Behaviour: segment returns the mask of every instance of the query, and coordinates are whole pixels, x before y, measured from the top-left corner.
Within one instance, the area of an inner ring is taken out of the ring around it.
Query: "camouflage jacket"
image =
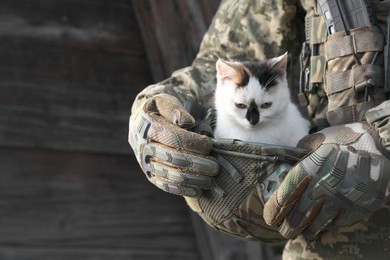
[[[137,107],[140,102],[145,99],[160,93],[166,93],[176,96],[182,101],[196,101],[205,106],[211,106],[216,83],[215,76],[215,62],[218,57],[228,60],[250,60],[274,57],[288,50],[290,56],[289,71],[289,82],[294,94],[298,88],[299,56],[301,49],[301,44],[305,39],[305,13],[314,13],[318,12],[315,0],[223,0],[212,23],[201,44],[200,50],[192,65],[174,72],[171,77],[161,82],[146,88],[136,98],[133,107]],[[308,242],[302,237],[289,241],[284,250],[283,259],[365,259],[369,257],[376,257],[380,259],[387,259],[390,255],[390,203],[387,203],[370,218],[366,220],[349,227],[330,229],[322,234],[314,241]],[[328,110],[337,109],[342,102],[346,104],[362,100],[350,95],[350,90],[346,90],[329,98],[324,88],[323,75],[319,77],[313,77],[313,82],[317,83],[316,88],[310,90],[308,95],[309,99],[308,112],[314,123],[323,122],[327,117]],[[335,60],[337,70],[346,70],[340,64],[350,63],[347,56],[344,60]],[[379,97],[378,103],[385,98],[382,91],[374,94]],[[315,67],[317,72],[323,69],[320,62]],[[389,9],[389,1],[383,1],[384,5]],[[315,32],[321,35],[321,29]]]

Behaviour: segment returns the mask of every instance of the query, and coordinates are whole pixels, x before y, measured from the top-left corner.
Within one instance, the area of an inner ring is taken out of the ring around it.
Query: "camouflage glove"
[[[383,148],[380,144],[380,139],[376,130],[364,123],[355,123],[342,126],[331,127],[312,135],[308,136],[301,141],[299,146],[312,147],[314,152],[301,161],[291,169],[277,190],[272,195],[265,205],[264,210],[264,219],[268,225],[279,225],[279,231],[284,237],[292,239],[301,234],[309,240],[313,239],[331,223],[337,226],[346,226],[351,225],[369,216],[379,208],[387,195],[390,173],[390,161],[380,152]]]
[[[390,101],[387,101],[382,103],[382,104],[378,106],[373,108],[366,112],[366,117],[367,121],[378,133],[380,137],[381,145],[379,148],[384,148],[380,151],[387,156],[386,157],[390,158],[389,151],[390,153]]]
[[[194,125],[195,122],[192,116],[188,114],[182,105],[176,97],[166,94],[162,94],[150,98],[142,102],[139,106],[134,109],[130,118],[129,133],[129,142],[142,169],[146,175],[149,181],[161,189],[171,193],[192,197],[199,197],[202,193],[202,189],[208,189],[212,187],[213,183],[212,177],[218,173],[219,166],[215,159],[208,155],[212,150],[212,144],[209,138],[186,130]]]
[[[220,172],[214,179],[216,184],[212,189],[205,191],[201,197],[195,201],[186,200],[190,205],[203,219],[208,224],[218,230],[249,240],[268,242],[275,242],[285,240],[280,234],[277,226],[268,226],[265,222],[263,216],[263,210],[265,201],[284,177],[285,173],[291,168],[291,165],[301,160],[309,151],[305,149],[256,143],[245,142],[237,140],[223,139],[213,140],[213,156],[220,162]]]

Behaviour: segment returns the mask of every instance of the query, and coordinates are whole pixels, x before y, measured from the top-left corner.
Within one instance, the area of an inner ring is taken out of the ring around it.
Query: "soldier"
[[[199,53],[191,66],[174,72],[171,77],[142,91],[134,102],[130,119],[129,141],[142,168],[149,180],[158,187],[168,192],[185,196],[188,205],[214,228],[247,239],[269,242],[274,242],[289,239],[283,254],[283,259],[354,259],[372,257],[387,259],[390,255],[390,201],[388,203],[390,170],[389,156],[390,136],[390,103],[385,99],[384,74],[384,50],[390,1],[373,1],[370,11],[376,23],[348,28],[339,32],[328,26],[317,2],[313,0],[222,0],[216,15],[201,44]],[[300,89],[300,102],[308,107],[308,114],[313,122],[313,133],[304,138],[297,149],[272,149],[238,144],[214,143],[209,137],[187,130],[194,126],[195,120],[182,106],[188,100],[206,107],[212,106],[212,98],[215,87],[215,63],[218,57],[228,60],[247,60],[264,59],[276,56],[288,50],[290,57],[290,86]],[[287,176],[268,200],[264,200],[264,192],[258,180],[263,173],[267,176],[277,172],[281,163],[270,162],[269,154],[279,153],[275,158],[300,158],[299,162],[288,172]],[[294,67],[294,61],[301,63],[300,82],[298,87]],[[308,149],[310,153],[305,157],[302,153]],[[236,185],[228,185],[231,181],[236,179]],[[296,43],[304,41],[303,48]],[[321,0],[321,5],[330,1]]]

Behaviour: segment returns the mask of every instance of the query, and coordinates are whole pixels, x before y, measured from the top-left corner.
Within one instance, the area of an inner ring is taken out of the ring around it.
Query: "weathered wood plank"
[[[47,45],[33,46],[27,43],[15,45],[10,53],[7,48],[1,48],[7,44],[0,41],[0,56],[5,60],[10,60],[10,63],[0,63],[0,103],[1,110],[0,125],[0,145],[23,147],[43,147],[70,150],[126,154],[130,151],[127,141],[128,119],[131,103],[139,89],[145,85],[147,80],[141,76],[147,74],[147,65],[139,58],[98,52],[80,51],[63,48],[54,48]]]
[[[210,22],[210,14],[209,9],[215,1],[211,1],[211,4],[207,5],[203,1],[187,0],[173,0],[169,1],[161,0],[132,0],[133,5],[147,51],[148,58],[153,75],[154,81],[162,80],[168,76],[175,70],[189,65],[194,58],[198,50],[200,42]]]
[[[127,1],[117,1],[113,3],[107,0],[61,1],[22,1],[1,1],[0,6],[0,84],[0,146],[31,147],[104,153],[129,154],[130,148],[127,143],[128,118],[132,101],[140,90],[152,82],[147,59],[131,3]]]
[[[171,253],[146,250],[133,250],[133,251],[118,249],[113,250],[100,248],[87,249],[77,248],[70,249],[56,248],[36,248],[38,247],[31,248],[17,247],[16,249],[13,247],[6,247],[0,246],[0,258],[4,260],[105,260],[109,259],[118,260],[181,260],[185,259],[192,260],[198,259],[192,255],[174,251],[169,252]]]
[[[3,61],[0,65],[0,73],[2,77],[2,86],[9,82],[32,82],[37,84],[48,85],[52,88],[57,88],[62,91],[81,90],[89,89],[95,91],[104,90],[108,94],[117,92],[121,94],[138,92],[141,88],[140,84],[146,84],[150,82],[150,76],[147,62],[144,55],[144,51],[142,47],[137,49],[136,46],[128,46],[138,54],[130,55],[125,55],[113,53],[73,48],[72,46],[65,45],[53,45],[52,42],[33,40],[29,40],[18,38],[4,38],[0,36],[0,56]]]
[[[212,20],[214,15],[216,12],[221,1],[222,0],[198,0],[199,3],[203,14],[203,16],[207,24],[210,24]]]
[[[109,259],[123,259],[128,256],[132,259],[199,259],[187,208],[182,198],[164,193],[148,183],[132,157],[84,154],[36,150],[10,149],[0,148],[0,165],[2,181],[0,183],[0,259]],[[12,255],[16,258],[6,258]]]
[[[127,0],[117,0],[113,1],[105,0],[69,0],[65,1],[55,0],[50,1],[44,0],[5,0],[0,2],[0,35],[10,37],[19,37],[50,41],[52,43],[65,43],[87,48],[99,48],[103,50],[130,52],[129,46],[134,46],[135,43],[142,44],[138,35],[138,26],[134,18],[132,6]]]

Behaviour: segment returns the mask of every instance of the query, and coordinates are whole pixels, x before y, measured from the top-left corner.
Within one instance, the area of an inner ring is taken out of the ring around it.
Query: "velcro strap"
[[[379,51],[383,51],[384,47],[384,38],[382,34],[377,32],[371,31],[361,31],[344,37],[338,38],[334,40],[330,40],[325,43],[325,50],[327,61],[335,58],[349,55],[353,53],[370,52]]]
[[[372,85],[379,86],[383,86],[384,82],[383,75],[383,68],[380,66],[372,64],[364,64],[359,66],[355,66],[350,70],[345,71],[331,75],[326,76],[327,83],[326,86],[327,95],[331,95],[331,94],[345,90],[353,87],[359,84],[370,80]]]
[[[327,112],[327,118],[330,125],[332,126],[351,123],[358,122],[365,120],[365,112],[377,105],[373,102],[362,102],[364,103],[360,103],[349,106],[341,107],[337,109],[333,110]]]
[[[324,56],[311,56],[310,59],[310,83],[321,83],[324,81],[324,77],[326,64],[326,60]]]

